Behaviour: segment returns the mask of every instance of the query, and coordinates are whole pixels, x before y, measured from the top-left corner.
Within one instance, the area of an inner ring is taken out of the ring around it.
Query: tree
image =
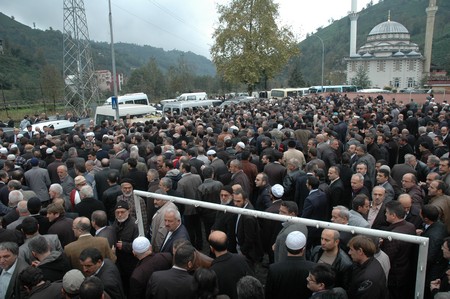
[[[64,81],[61,73],[56,66],[49,64],[45,64],[41,71],[41,80],[40,84],[42,89],[42,94],[44,98],[44,104],[45,102],[45,98],[50,98],[53,102],[53,110],[56,111],[56,101],[63,98],[64,94]]]
[[[243,83],[247,85],[249,95],[253,90],[253,86],[263,78],[272,79],[285,65],[290,58],[299,52],[293,33],[286,27],[278,28],[275,21],[278,16],[278,5],[271,0],[232,0],[229,5],[218,5],[219,25],[213,35],[215,41],[211,49],[212,59],[216,66],[218,71],[228,83]]]
[[[367,70],[361,65],[360,65],[357,70],[355,77],[352,78],[351,81],[353,85],[355,85],[360,88],[364,89],[370,87],[371,83],[370,79],[369,78]]]
[[[194,81],[193,70],[191,66],[187,63],[183,55],[178,58],[178,65],[174,66],[170,66],[167,74],[168,78],[168,86],[170,91],[179,94],[187,92],[192,92],[194,89]]]
[[[129,79],[125,88],[127,92],[144,92],[149,96],[151,100],[157,98],[162,98],[165,93],[165,78],[161,71],[158,67],[155,59],[150,59],[150,61],[144,66],[133,71]]]
[[[298,58],[293,61],[293,66],[289,73],[288,86],[291,87],[301,87],[305,86],[305,84],[301,70],[300,60]]]

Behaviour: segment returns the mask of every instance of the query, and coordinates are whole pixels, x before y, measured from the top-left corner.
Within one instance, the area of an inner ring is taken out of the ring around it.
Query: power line
[[[169,9],[160,4],[153,0],[147,0],[157,7],[162,10],[169,15],[173,17],[180,22],[192,28],[193,30],[202,35],[204,35],[204,33],[200,31],[197,27],[185,21],[185,20],[174,13]]]
[[[118,4],[113,4],[114,6],[132,16],[156,28],[185,42],[203,51],[205,48],[200,46],[197,44],[193,43],[193,42],[175,34],[155,24],[148,20],[143,18],[128,10],[122,7],[117,5]]]

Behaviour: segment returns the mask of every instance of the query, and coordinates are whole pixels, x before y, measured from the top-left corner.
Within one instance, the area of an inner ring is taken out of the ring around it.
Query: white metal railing
[[[424,288],[430,286],[425,286],[425,278],[426,270],[429,239],[427,237],[423,237],[385,231],[352,226],[323,221],[314,220],[265,212],[256,210],[252,210],[200,201],[148,192],[135,190],[134,193],[139,196],[156,198],[160,199],[193,206],[221,211],[225,212],[253,216],[257,218],[262,218],[284,222],[285,221],[299,223],[314,227],[349,232],[353,234],[360,234],[384,238],[388,240],[398,240],[419,245],[416,279],[415,298],[419,299],[423,299]],[[139,231],[140,235],[144,235],[143,225],[139,225]],[[138,223],[142,223],[142,215],[137,212]],[[134,205],[139,206],[138,202]]]

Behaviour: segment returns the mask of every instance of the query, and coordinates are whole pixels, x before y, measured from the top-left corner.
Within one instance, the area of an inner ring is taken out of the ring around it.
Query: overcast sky
[[[114,32],[114,42],[124,42],[163,48],[165,50],[173,50],[190,51],[210,58],[209,50],[212,44],[211,36],[217,24],[216,4],[226,4],[228,1],[222,0],[111,0]],[[337,20],[347,15],[351,7],[351,0],[275,0],[279,5],[280,21],[281,25],[290,26],[299,41],[303,39],[307,33],[311,33],[321,26],[327,27],[331,18]],[[16,20],[28,26],[43,29],[51,28],[63,31],[63,0],[1,0],[0,11],[8,16],[14,16]],[[108,11],[108,0],[84,0],[88,24],[90,39],[97,41],[110,41]],[[358,12],[371,0],[358,0]]]

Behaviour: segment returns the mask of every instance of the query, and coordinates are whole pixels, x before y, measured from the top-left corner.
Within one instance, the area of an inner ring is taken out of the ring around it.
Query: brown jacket
[[[99,250],[104,258],[108,258],[115,263],[116,259],[116,256],[110,247],[107,239],[103,237],[94,237],[91,235],[82,235],[75,241],[65,246],[64,252],[69,259],[71,264],[72,268],[77,269],[83,271],[79,258],[82,251],[87,248],[95,248]]]
[[[440,195],[442,196],[436,196],[432,198],[431,197],[430,204],[435,206],[439,209],[441,221],[446,225],[447,231],[450,235],[450,196],[444,195]]]

